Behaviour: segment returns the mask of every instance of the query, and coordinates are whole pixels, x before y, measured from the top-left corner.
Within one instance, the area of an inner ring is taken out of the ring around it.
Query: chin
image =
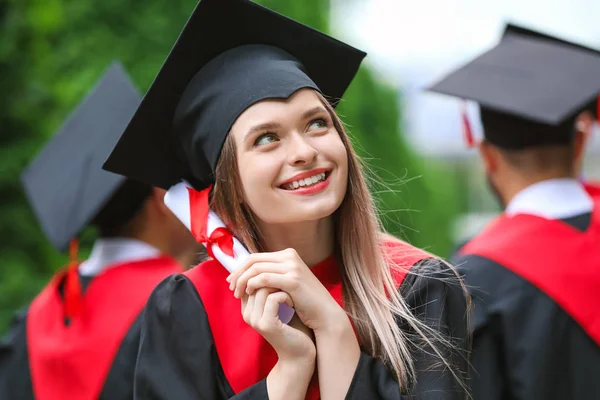
[[[328,201],[324,201],[323,200],[302,204],[287,204],[283,206],[272,208],[264,215],[257,215],[264,223],[271,224],[284,224],[299,223],[324,219],[330,217],[338,209],[340,202],[330,200]]]

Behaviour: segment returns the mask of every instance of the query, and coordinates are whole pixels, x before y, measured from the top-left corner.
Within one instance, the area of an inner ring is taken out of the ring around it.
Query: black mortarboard
[[[600,90],[600,55],[556,41],[525,35],[512,34],[506,37],[495,47],[430,87],[431,91],[476,101],[480,106],[482,122],[486,139],[499,146],[507,148],[521,148],[537,145],[567,143],[572,136],[575,119],[579,112],[596,99]]]
[[[565,45],[595,54],[600,54],[598,50],[585,46],[537,31],[532,30],[532,29],[511,23],[504,24],[505,25],[501,40],[509,39],[509,38],[517,36],[518,37],[527,37],[541,39],[556,43]]]
[[[511,23],[506,23],[502,37],[502,40],[509,40],[516,36],[536,38],[572,47],[573,48],[592,53],[590,54],[600,55],[600,51],[577,43],[572,42],[553,36]],[[587,110],[591,112],[597,120],[600,116],[600,109],[599,98],[595,98],[579,111]]]
[[[113,63],[93,90],[72,113],[57,133],[23,172],[21,178],[27,197],[45,233],[53,245],[60,250],[64,250],[71,239],[77,235],[98,213],[125,181],[124,177],[102,170],[102,164],[114,146],[139,104],[141,98],[119,63]]]
[[[195,9],[133,118],[104,166],[108,170],[166,189],[184,179],[200,191],[213,183],[216,165],[225,139],[233,123],[244,110],[258,101],[270,98],[287,98],[301,88],[319,89],[333,104],[341,97],[356,73],[365,53],[312,29],[247,0],[202,0]]]

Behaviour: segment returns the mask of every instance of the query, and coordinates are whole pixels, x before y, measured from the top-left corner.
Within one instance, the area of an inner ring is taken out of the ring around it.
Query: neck
[[[132,233],[134,232],[122,236],[122,237],[139,240],[148,244],[159,250],[163,254],[169,254],[169,249],[167,244],[164,240],[160,240],[160,236],[153,234],[149,229],[145,229]]]
[[[303,261],[310,267],[314,266],[328,257],[333,253],[334,245],[334,225],[332,216],[321,220],[290,224],[260,224],[259,229],[263,238],[262,244],[266,252],[271,252],[280,251],[289,248],[294,248]]]
[[[569,174],[560,172],[549,173],[526,176],[521,174],[516,173],[502,180],[506,183],[499,188],[503,203],[506,206],[511,202],[518,193],[530,186],[547,180],[565,178],[573,178]]]
[[[202,245],[195,243],[195,245],[189,247],[184,250],[180,251],[176,256],[177,261],[182,265],[184,269],[187,269],[197,265],[206,259],[207,255],[205,248]]]

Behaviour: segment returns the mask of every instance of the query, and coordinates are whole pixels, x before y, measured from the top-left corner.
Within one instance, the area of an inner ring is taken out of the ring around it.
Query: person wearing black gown
[[[504,208],[504,212],[464,246],[453,259],[472,295],[474,307],[471,386],[474,399],[600,399],[600,290],[600,198],[577,179],[575,160],[581,156],[585,133],[577,127],[578,118],[595,114],[600,86],[600,53],[553,38],[510,27],[498,45],[432,86],[433,91],[479,102],[485,138],[479,148],[489,183]]]
[[[125,400],[133,397],[133,377],[140,333],[140,314],[152,289],[167,276],[183,271],[182,264],[189,266],[199,246],[191,234],[163,203],[164,191],[102,170],[101,166],[131,117],[141,99],[121,65],[115,62],[89,95],[73,113],[60,130],[22,174],[22,180],[27,197],[49,240],[60,251],[70,246],[76,254],[76,238],[87,225],[94,225],[100,233],[89,257],[80,264],[74,253],[70,265],[58,272],[26,309],[17,313],[6,337],[0,344],[0,399],[75,400],[96,399]]]
[[[143,316],[140,348],[135,375],[134,399],[330,399],[461,399],[466,397],[464,373],[468,360],[467,312],[468,296],[454,270],[440,259],[379,231],[373,202],[346,133],[333,108],[353,78],[365,53],[246,0],[201,0],[104,167],[108,170],[170,190],[168,196],[185,181],[184,195],[173,211],[211,251],[237,254],[231,233],[253,254],[240,261],[232,276],[215,258],[162,282],[151,295]],[[205,228],[209,197],[211,210],[228,226],[209,234]],[[282,303],[293,306],[296,314],[288,326],[277,316]]]

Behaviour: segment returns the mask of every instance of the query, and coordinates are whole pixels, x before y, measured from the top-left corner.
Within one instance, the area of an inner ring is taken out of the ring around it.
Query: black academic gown
[[[43,398],[72,399],[129,400],[133,398],[133,377],[139,344],[141,320],[141,311],[151,289],[137,291],[135,296],[145,296],[138,305],[134,302],[122,304],[123,308],[137,308],[131,312],[135,319],[126,327],[126,333],[119,342],[117,349],[106,348],[106,352],[115,353],[109,357],[110,369],[106,375],[100,378],[102,387],[99,395],[93,395],[83,392],[48,395],[37,395],[32,378],[31,358],[30,351],[33,343],[28,343],[29,308],[22,310],[17,313],[5,338],[0,343],[0,399],[43,400]],[[161,280],[174,273],[181,272],[181,267],[170,257],[160,257],[155,259],[114,267],[110,275],[116,279],[131,279],[135,281],[146,281],[141,285],[154,287]],[[111,287],[102,287],[110,281],[104,274],[96,278],[80,277],[84,299],[89,286],[93,284],[95,293],[110,293]],[[59,279],[55,286],[62,298],[64,286],[64,274],[59,273],[55,279]],[[110,315],[96,316],[103,323],[110,320]],[[77,377],[73,376],[73,388],[78,386]],[[64,325],[68,330],[69,320],[63,320]],[[84,368],[77,373],[84,375],[86,372]],[[45,290],[52,288],[52,281]],[[62,365],[60,358],[57,367]],[[106,332],[111,333],[110,328]]]
[[[266,379],[261,380],[235,393],[224,372],[210,326],[205,305],[192,281],[186,275],[174,275],[159,285],[151,296],[144,312],[140,349],[135,377],[135,400],[184,400],[267,399]],[[448,267],[440,261],[430,259],[419,262],[404,279],[399,290],[415,313],[432,327],[448,337],[455,338],[453,349],[443,348],[444,353],[458,371],[467,371],[467,346],[466,301],[463,291]],[[464,392],[450,373],[445,369],[435,365],[438,359],[431,356],[424,348],[418,349],[414,346],[413,353],[418,373],[417,382],[410,393],[401,393],[392,373],[378,360],[363,351],[350,388],[346,398],[359,400],[372,399],[465,399]],[[239,350],[239,362],[252,367],[261,361],[246,359],[243,348]],[[410,334],[410,329],[400,320],[401,327]],[[225,269],[215,265],[212,270]],[[234,312],[240,312],[239,305]]]
[[[545,286],[533,282],[543,283],[544,275],[539,276],[543,281],[528,279],[494,260],[477,254],[464,254],[464,250],[453,259],[471,293],[474,307],[471,385],[474,400],[527,399],[566,400],[600,399],[600,346],[586,331],[582,323],[577,321],[556,299],[561,296],[571,296],[569,278],[565,279],[557,297],[545,292]],[[587,213],[561,221],[553,221],[574,228],[574,234],[587,232],[591,227],[591,214]],[[575,273],[580,266],[575,253],[571,262],[564,266]],[[521,261],[527,269],[528,257],[537,257],[538,253],[522,256]],[[521,239],[526,245],[531,239],[525,232]],[[551,254],[555,249],[549,246],[542,250]],[[600,273],[598,268],[596,278],[591,275],[583,279],[597,279]],[[600,310],[600,304],[595,304],[596,309]],[[571,272],[565,271],[566,277]]]

